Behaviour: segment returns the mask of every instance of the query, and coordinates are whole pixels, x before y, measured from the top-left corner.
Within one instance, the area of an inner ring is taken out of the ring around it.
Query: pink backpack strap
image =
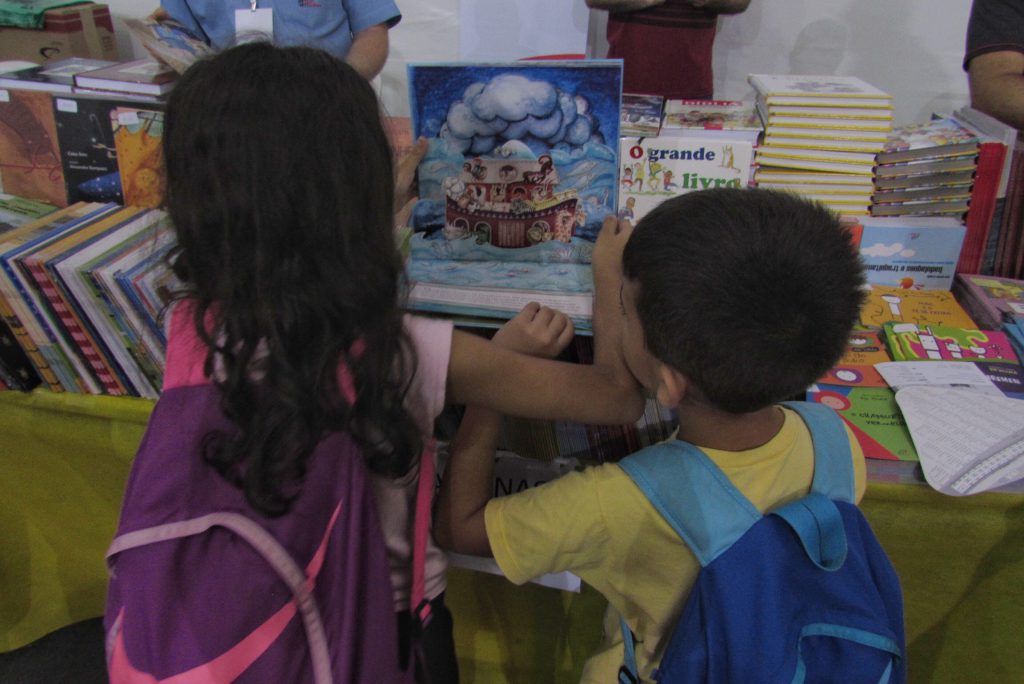
[[[425,596],[425,579],[426,549],[431,523],[431,515],[435,474],[434,454],[437,446],[431,437],[426,443],[420,457],[419,474],[414,519],[412,584],[410,591],[410,605],[414,618],[418,620],[421,626],[428,624],[431,618],[431,607],[429,601]]]
[[[141,529],[118,536],[112,542],[106,554],[108,565],[112,557],[121,552],[150,544],[202,534],[216,526],[227,528],[249,543],[253,548],[277,573],[290,589],[299,613],[302,618],[308,642],[315,684],[331,684],[333,680],[329,652],[323,622],[312,594],[313,581],[295,562],[287,550],[265,529],[252,520],[238,513],[218,512],[195,518]]]

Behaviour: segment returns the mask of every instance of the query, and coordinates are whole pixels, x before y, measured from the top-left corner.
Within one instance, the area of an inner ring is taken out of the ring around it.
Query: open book
[[[897,390],[896,398],[918,452],[925,478],[932,487],[946,494],[961,496],[994,489],[1024,479],[1024,401],[981,392],[975,389],[941,386],[912,385]]]
[[[172,19],[166,19],[159,21],[149,18],[142,19],[126,18],[125,23],[130,32],[155,59],[169,66],[179,73],[183,73],[194,61],[213,52],[213,48],[209,46],[205,40],[194,34],[182,24]]]

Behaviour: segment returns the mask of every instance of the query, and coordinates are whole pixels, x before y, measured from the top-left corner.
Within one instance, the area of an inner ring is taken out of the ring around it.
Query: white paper
[[[1005,396],[988,376],[973,363],[964,361],[898,361],[875,364],[875,368],[892,389],[897,390],[906,387],[915,386],[968,387],[976,391],[1001,396]]]
[[[454,553],[448,553],[449,566],[485,572],[500,576],[504,575],[497,563],[491,558],[472,556]],[[566,571],[559,573],[548,574],[529,580],[533,583],[543,586],[568,591],[579,592],[581,587],[581,579],[573,573]]]
[[[926,480],[936,490],[955,496],[960,496],[997,488],[1024,478],[1024,401],[980,392],[974,389],[928,386],[911,386],[897,391],[895,396],[917,451]]]

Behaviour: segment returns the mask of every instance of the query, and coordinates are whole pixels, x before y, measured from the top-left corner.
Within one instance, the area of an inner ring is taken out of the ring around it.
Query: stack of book
[[[765,127],[763,142],[757,149],[755,180],[760,187],[781,187],[820,201],[839,213],[857,215],[869,213],[875,155],[882,150],[892,127],[892,99],[890,95],[856,77],[835,75],[819,76],[752,74],[747,79],[756,91],[756,107]]]
[[[142,100],[159,101],[171,91],[178,77],[178,73],[170,67],[153,59],[141,59],[107,65],[103,67],[77,73],[74,77],[75,91],[103,95],[129,95],[137,97]]]
[[[116,204],[79,202],[0,235],[0,315],[43,384],[51,390],[155,398],[161,388],[166,342],[160,321],[161,311],[179,285],[165,261],[173,241],[168,218],[162,211]]]
[[[896,127],[877,156],[875,192],[872,196],[871,213],[875,216],[928,216],[943,215],[961,217],[967,212],[973,186],[980,141],[978,132],[949,117],[939,117],[923,123],[912,123]]]
[[[83,72],[115,65],[118,62],[80,57],[71,57],[63,59],[50,61],[43,64],[0,73],[0,89],[38,90],[49,92],[71,93],[74,89],[74,79],[76,75]]]
[[[1007,336],[1018,357],[1024,360],[1024,280],[1006,278],[988,275],[968,274],[958,274],[953,290],[959,301],[981,327],[993,330],[1002,330]]]

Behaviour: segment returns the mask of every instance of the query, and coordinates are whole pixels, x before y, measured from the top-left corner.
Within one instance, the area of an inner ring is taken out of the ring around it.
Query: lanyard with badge
[[[271,8],[257,8],[257,0],[250,0],[250,9],[235,10],[235,30],[236,42],[240,43],[258,39],[264,39],[273,40],[273,13]]]

